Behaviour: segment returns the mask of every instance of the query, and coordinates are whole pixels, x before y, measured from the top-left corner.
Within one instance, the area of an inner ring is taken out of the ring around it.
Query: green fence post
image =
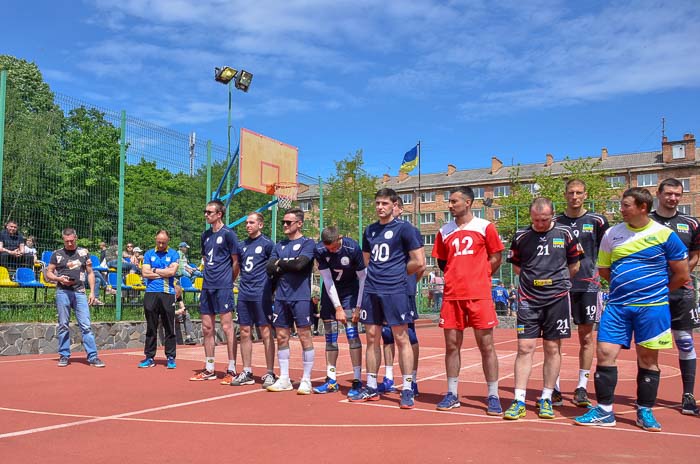
[[[5,118],[5,105],[7,82],[7,70],[1,70],[0,73],[0,222],[2,222],[2,204],[3,182],[4,156],[4,140]]]
[[[121,264],[122,261],[124,233],[124,206],[126,150],[126,113],[123,109],[121,112],[120,137],[119,186],[119,200],[118,223],[118,238],[117,269],[116,308],[116,313],[115,317],[117,321],[121,321],[122,309],[122,289],[123,267]]]
[[[277,234],[277,224],[278,208],[277,204],[276,204],[271,207],[271,222],[272,220],[271,229],[271,237],[273,242],[275,243],[278,241],[276,240]]]

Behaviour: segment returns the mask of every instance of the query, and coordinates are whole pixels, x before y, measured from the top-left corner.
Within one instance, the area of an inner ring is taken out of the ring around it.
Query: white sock
[[[412,387],[413,379],[412,375],[403,375],[403,388],[411,389]]]
[[[555,383],[554,390],[561,392],[560,385],[560,376],[558,376],[556,381]]]
[[[361,373],[362,367],[360,366],[356,366],[358,367],[353,367],[353,371],[354,379],[358,379],[358,381],[361,377]]]
[[[377,374],[373,374],[369,373],[367,375],[367,387],[370,388],[376,389],[377,387]]]
[[[307,351],[307,350],[303,351],[303,373],[302,380],[310,380],[315,354],[315,350],[313,349]]]
[[[487,396],[494,396],[498,398],[499,397],[498,390],[498,381],[494,381],[496,382],[487,382],[488,394]]]
[[[336,370],[335,366],[331,365],[327,365],[327,377],[333,380],[336,380]]]
[[[236,361],[235,359],[233,360],[229,360],[228,369],[228,371],[234,372],[235,374],[236,370]]]
[[[215,368],[215,358],[206,358],[205,361],[205,369],[210,372],[214,372]]]
[[[577,388],[586,388],[590,374],[590,370],[579,369],[579,379],[578,383]]]
[[[290,348],[286,348],[278,350],[278,360],[280,368],[280,378],[285,379],[289,379],[289,368]]]
[[[252,368],[250,367],[245,367],[244,366],[243,371],[247,373],[252,373]]]
[[[458,388],[459,378],[457,377],[448,377],[447,379],[448,387],[448,391],[456,396],[458,396]]]
[[[608,405],[600,404],[599,402],[598,406],[602,409],[607,412],[612,412],[613,410],[613,405]]]
[[[545,388],[543,388],[541,395],[541,399],[544,400],[546,399],[551,401],[552,399],[552,397],[553,389]]]
[[[525,402],[526,394],[526,390],[524,389],[517,389],[517,387],[514,391],[516,401]]]
[[[393,375],[393,365],[389,365],[391,366],[385,366],[385,377],[390,380],[393,380],[394,376]]]

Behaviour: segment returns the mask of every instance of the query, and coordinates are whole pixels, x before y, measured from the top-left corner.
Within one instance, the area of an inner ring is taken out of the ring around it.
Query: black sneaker
[[[591,402],[588,397],[586,389],[582,387],[575,388],[574,395],[572,401],[576,406],[581,407],[587,408],[591,406]]]
[[[255,383],[255,381],[251,372],[242,371],[231,381],[230,386],[236,386],[251,385]]]
[[[189,337],[191,338],[187,338],[184,343],[186,345],[196,345],[196,341],[193,338]]]
[[[97,357],[95,357],[90,359],[89,358],[88,362],[90,366],[99,368],[103,368],[105,367],[105,363]]]
[[[555,389],[552,394],[552,398],[551,402],[552,406],[562,406],[563,404],[563,398],[561,392]]]
[[[682,402],[681,413],[685,415],[693,415],[698,416],[700,413],[697,403],[692,393],[686,393],[683,395]]]
[[[60,367],[65,367],[69,365],[69,358],[65,356],[60,356],[57,366]]]

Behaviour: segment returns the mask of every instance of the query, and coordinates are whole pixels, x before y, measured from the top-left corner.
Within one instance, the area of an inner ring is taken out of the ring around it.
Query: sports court
[[[210,462],[217,460],[248,462],[407,462],[547,462],[693,462],[700,447],[700,418],[681,415],[678,408],[682,388],[674,349],[661,354],[662,377],[655,415],[664,428],[660,433],[646,432],[635,426],[635,389],[636,365],[633,351],[622,353],[615,407],[618,426],[611,428],[586,428],[572,425],[571,418],[584,411],[569,403],[577,378],[577,339],[566,340],[563,346],[562,381],[565,402],[554,420],[537,419],[533,403],[541,388],[541,352],[537,354],[528,392],[528,416],[515,422],[487,416],[483,403],[485,388],[479,355],[472,338],[465,335],[460,382],[461,408],[445,412],[434,410],[445,389],[442,332],[430,323],[418,328],[421,350],[418,379],[421,393],[413,410],[399,410],[399,394],[385,395],[378,402],[350,404],[344,399],[352,379],[347,348],[341,336],[338,370],[342,393],[300,396],[294,392],[270,393],[260,389],[259,375],[264,373],[263,344],[255,343],[253,363],[257,384],[243,387],[221,386],[218,381],[190,382],[187,378],[203,364],[203,347],[178,347],[178,368],[166,370],[162,350],[158,354],[156,368],[136,369],[144,354],[139,350],[104,351],[99,354],[108,366],[104,369],[89,368],[82,353],[74,353],[68,368],[56,368],[57,355],[19,356],[0,360],[0,450],[4,462],[115,462]],[[514,329],[496,329],[496,344],[500,362],[500,393],[504,410],[512,399],[516,342]],[[325,378],[324,339],[315,336],[316,358],[313,373],[314,386]],[[293,338],[290,367],[293,380],[301,378],[301,350],[299,342]],[[225,366],[225,347],[219,346],[216,353],[220,377]]]

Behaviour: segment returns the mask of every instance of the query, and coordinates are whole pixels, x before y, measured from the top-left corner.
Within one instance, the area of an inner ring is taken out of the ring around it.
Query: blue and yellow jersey
[[[173,263],[177,263],[179,259],[179,255],[178,252],[168,247],[165,251],[156,251],[155,249],[151,249],[146,252],[144,256],[144,264],[148,264],[153,269],[166,269]],[[153,279],[146,279],[146,292],[153,292],[173,294],[175,293],[174,284],[174,277],[169,278]]]
[[[623,223],[614,226],[607,231],[601,243],[598,255],[597,266],[601,268],[609,268],[611,273],[609,298],[608,303],[615,304],[641,306],[656,306],[668,303],[668,261],[678,261],[688,258],[687,248],[672,230],[651,220],[647,225],[639,229],[634,229]]]

